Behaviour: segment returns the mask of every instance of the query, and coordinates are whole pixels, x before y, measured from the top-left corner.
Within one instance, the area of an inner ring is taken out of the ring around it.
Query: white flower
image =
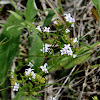
[[[64,14],[65,16],[66,22],[73,23],[75,22],[75,19],[71,17],[71,14],[69,12],[68,14]]]
[[[40,25],[35,28],[40,31],[41,31],[41,25]]]
[[[60,49],[61,55],[67,54],[66,53],[66,49],[64,48],[63,47],[61,51]]]
[[[52,97],[50,97],[50,100],[58,100],[56,98]]]
[[[49,52],[50,52],[51,49],[50,49],[48,44],[44,44],[46,45],[43,45],[43,49],[40,49],[40,51],[44,52],[42,53]]]
[[[65,32],[68,33],[71,31],[68,29],[66,29]]]
[[[72,22],[71,27],[74,27],[74,23],[73,24]]]
[[[46,62],[44,65],[45,66],[40,66],[40,68],[41,68],[43,72],[48,73],[48,69],[46,68],[47,64]]]
[[[64,48],[67,49],[69,49],[70,48],[70,44],[66,45],[67,44],[64,44]]]
[[[70,55],[71,57],[73,54],[73,52],[70,46],[70,44],[66,45],[67,44],[64,44],[64,48],[61,48],[63,49],[59,51],[61,51],[61,55],[66,54]]]
[[[76,37],[73,41],[75,43],[79,42],[78,41]]]
[[[29,76],[34,69],[28,68],[29,69],[25,69],[25,72],[26,76]]]
[[[76,58],[77,56],[78,55],[73,55],[73,58]]]
[[[19,82],[18,85],[15,81],[15,85],[13,91],[18,91],[19,87]]]
[[[73,55],[73,51],[71,49],[71,48],[67,50],[67,54],[71,56]]]
[[[30,76],[31,75],[34,80],[36,76],[34,72],[32,71],[35,69],[27,68],[29,69],[25,69],[25,72],[26,76]],[[31,79],[30,77],[29,79]]]
[[[50,30],[49,32],[50,28],[49,26],[48,28],[46,27],[45,26],[43,32],[48,32],[49,34]]]
[[[34,72],[32,70],[31,75],[34,80],[36,76]]]
[[[57,24],[57,21],[52,22],[55,24]]]
[[[28,65],[28,67],[29,65],[31,69],[33,66],[34,66],[30,61]]]

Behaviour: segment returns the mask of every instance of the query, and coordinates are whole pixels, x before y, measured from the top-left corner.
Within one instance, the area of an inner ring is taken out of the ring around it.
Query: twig
[[[46,0],[49,5],[55,13],[59,18],[61,21],[62,19],[63,24],[67,24],[65,22],[55,9],[49,0]]]
[[[35,9],[38,10],[35,0],[33,0]],[[39,17],[41,15],[38,11],[37,13]],[[39,18],[42,20],[42,17]]]
[[[57,93],[55,97],[56,98],[58,98],[58,96],[61,91],[63,87],[69,79],[72,74],[74,71],[76,67],[76,65],[75,65],[72,70],[68,76],[65,80],[63,84]]]
[[[16,56],[13,60],[13,63],[11,69],[13,73],[15,69],[15,64]],[[13,88],[11,88],[11,99],[13,100],[15,96],[15,94],[13,90]],[[13,74],[12,73],[11,78],[14,78]],[[12,86],[13,86],[12,82],[11,85]]]
[[[47,9],[45,0],[40,0],[43,10]],[[48,11],[45,11],[45,15],[48,15]]]
[[[76,0],[74,3],[74,17],[76,20]],[[76,33],[75,28],[74,26],[73,31],[74,37],[76,37]]]
[[[80,93],[79,100],[82,100],[82,95],[83,97],[84,90],[87,85],[87,81],[88,71],[89,69],[88,68],[90,67],[89,64],[87,69],[86,67],[85,74],[85,79],[83,85],[82,91]]]

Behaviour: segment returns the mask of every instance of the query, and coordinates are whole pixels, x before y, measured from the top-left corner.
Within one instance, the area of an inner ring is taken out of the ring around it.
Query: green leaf
[[[50,72],[61,69],[62,66],[61,66],[59,61],[62,59],[62,55],[61,57],[58,53],[56,54],[54,55],[56,56],[52,56],[52,57],[48,62],[49,67],[48,65],[49,72]]]
[[[99,27],[100,25],[100,0],[92,0],[92,1],[94,5],[97,9],[99,16]]]
[[[30,95],[27,96],[27,92],[26,92],[22,90],[21,90],[19,91],[18,91],[14,99],[15,100],[38,100],[38,99]],[[26,94],[26,95],[25,96],[25,94]]]
[[[12,28],[15,27],[16,27],[16,25],[12,25],[12,26],[7,27],[6,31],[7,29],[7,31]]]
[[[51,10],[48,14],[46,18],[45,19],[43,26],[48,26],[51,22],[52,19],[55,14],[53,10]]]
[[[32,21],[35,16],[36,16],[37,12],[37,11],[34,6],[34,2],[33,1],[35,0],[28,0],[27,5],[27,7],[25,11],[24,10],[24,15],[27,21]]]
[[[100,65],[98,64],[94,65],[92,65],[89,69],[95,68],[96,67],[100,67]]]
[[[11,10],[7,11],[9,12],[16,18],[21,21],[23,21],[22,15],[21,17],[18,13],[17,13],[13,11],[9,11]]]
[[[92,0],[93,3],[96,8],[97,8],[97,4],[99,4],[100,2],[100,0]]]
[[[44,58],[42,52],[39,50],[43,48],[43,43],[41,39],[38,35],[34,33],[30,38],[31,43],[31,47],[29,51],[29,58],[30,62],[32,60],[35,62],[34,67],[34,68],[37,72],[37,67],[41,66],[43,64]]]
[[[5,88],[5,84],[3,84],[7,77],[7,74],[12,64],[12,61],[18,50],[20,36],[21,34],[21,30],[18,30],[18,27],[14,27],[10,29],[7,31],[7,29],[9,26],[16,25],[16,26],[20,24],[21,21],[17,19],[12,15],[11,15],[5,25],[2,33],[0,36],[0,41],[4,40],[3,41],[3,43],[4,44],[0,45],[0,71],[1,69],[0,76],[0,86],[1,88]],[[3,97],[7,97],[4,95],[7,95],[3,93]]]

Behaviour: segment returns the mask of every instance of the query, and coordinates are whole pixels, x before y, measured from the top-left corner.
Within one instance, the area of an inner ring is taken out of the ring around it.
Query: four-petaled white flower
[[[64,14],[65,16],[66,22],[73,23],[75,22],[75,19],[71,17],[71,14],[69,12],[68,14]]]
[[[57,21],[52,22],[55,24],[57,24]]]
[[[13,91],[18,91],[19,87],[19,82],[17,85],[16,81],[14,87]]]
[[[35,28],[40,31],[41,31],[41,25],[40,25]]]
[[[66,29],[65,32],[68,33],[71,31],[68,29]]]
[[[60,49],[61,55],[67,54],[66,53],[66,49],[64,48],[63,47],[61,51]]]
[[[46,68],[47,64],[46,62],[44,65],[45,66],[40,66],[40,68],[41,68],[43,72],[48,73],[48,69]]]
[[[78,41],[76,37],[73,41],[75,43],[79,42]]]
[[[74,54],[73,57],[74,58],[76,58],[78,56]]]
[[[28,65],[28,67],[29,65],[31,69],[33,66],[34,66],[30,61]]]
[[[31,75],[34,80],[36,76],[34,72],[32,70]]]
[[[71,27],[74,27],[74,23],[73,24],[72,22]]]
[[[68,49],[67,50],[67,54],[71,56],[73,55],[73,51],[70,49],[72,48]]]
[[[32,71],[35,69],[27,68],[29,69],[25,69],[25,72],[26,76],[30,76],[31,75],[34,80],[36,76],[34,72]],[[30,79],[30,78],[29,77],[29,79]]]
[[[43,32],[48,32],[49,34],[50,30],[49,32],[50,28],[51,27],[44,27],[43,30]]]

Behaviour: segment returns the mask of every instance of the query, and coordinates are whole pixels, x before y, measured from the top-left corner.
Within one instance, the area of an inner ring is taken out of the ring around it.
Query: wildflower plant
[[[53,25],[56,31],[52,32],[52,27],[43,25],[34,25],[33,22],[36,23],[37,19],[36,21],[35,15],[36,16],[38,11],[35,9],[34,5],[33,0],[28,0],[26,10],[24,11],[24,15],[25,19],[24,20],[19,11],[18,8],[16,12],[10,11],[8,11],[12,14],[13,20],[17,20],[20,22],[16,25],[10,25],[12,26],[7,25],[5,28],[6,32],[11,32],[9,31],[14,29],[12,28],[16,28],[18,34],[19,30],[21,34],[21,30],[25,28],[26,28],[28,32],[28,40],[29,42],[28,47],[29,45],[28,51],[27,58],[24,63],[26,67],[25,66],[24,71],[25,72],[17,74],[16,71],[21,68],[16,68],[14,72],[11,72],[10,76],[12,75],[14,76],[10,78],[11,82],[13,85],[13,91],[19,91],[15,98],[19,99],[19,94],[23,94],[22,93],[26,96],[41,96],[42,94],[38,92],[46,85],[46,82],[47,80],[45,76],[51,72],[51,71],[61,69],[62,67],[66,69],[73,67],[84,62],[89,59],[91,54],[93,51],[91,53],[91,50],[93,50],[95,46],[99,44],[99,42],[89,46],[84,45],[86,46],[79,47],[79,44],[83,44],[80,41],[80,37],[75,37],[71,36],[71,31],[74,26],[75,28],[75,20],[72,16],[70,12],[60,16],[64,19],[63,20],[59,19],[52,22],[51,20],[49,21],[53,23]],[[18,41],[16,47],[12,50],[11,48],[11,51],[6,51],[11,53],[10,54],[8,55],[12,57],[10,58],[14,58],[17,52],[15,52],[12,56],[11,54],[12,51],[16,49],[17,49],[19,44],[19,40],[20,34],[18,36]],[[0,77],[5,75],[6,73],[7,75],[8,70],[6,70]],[[5,69],[8,65],[11,66],[11,65],[6,62]],[[0,81],[0,82],[4,80],[4,77],[2,77]],[[56,100],[56,98],[52,98],[50,99]],[[48,20],[48,18],[47,16],[45,20]],[[11,60],[10,63],[14,59],[9,59]],[[13,39],[14,43],[16,43]],[[3,65],[5,62],[2,63],[2,64]],[[53,11],[52,8],[51,11]],[[34,63],[31,62],[34,61]],[[45,21],[43,22],[46,23]]]

